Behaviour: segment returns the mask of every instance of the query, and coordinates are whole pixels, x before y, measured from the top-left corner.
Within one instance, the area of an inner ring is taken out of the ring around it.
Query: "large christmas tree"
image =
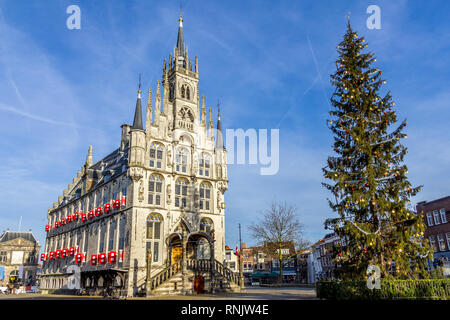
[[[336,156],[328,158],[328,164],[323,170],[326,178],[333,181],[322,184],[333,193],[334,199],[329,200],[331,208],[338,213],[339,217],[326,220],[325,228],[334,230],[344,240],[342,246],[334,249],[334,260],[342,266],[338,269],[341,279],[365,279],[368,265],[376,265],[380,268],[382,277],[409,278],[427,277],[427,259],[432,258],[432,248],[422,239],[425,227],[420,214],[408,209],[411,197],[420,191],[420,187],[413,188],[407,178],[407,167],[402,162],[407,151],[400,141],[407,136],[402,131],[407,124],[404,120],[389,134],[388,129],[397,122],[395,106],[389,91],[382,98],[380,92],[385,81],[381,78],[382,71],[372,65],[376,60],[372,53],[363,51],[367,45],[364,39],[356,34],[348,22],[348,28],[343,41],[337,46],[339,57],[336,63],[337,71],[331,77],[332,85],[336,87],[331,100],[333,107],[328,125],[334,135],[334,149]]]

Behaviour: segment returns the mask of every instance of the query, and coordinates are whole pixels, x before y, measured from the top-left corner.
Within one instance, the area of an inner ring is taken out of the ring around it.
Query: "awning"
[[[251,277],[254,278],[258,278],[275,277],[279,277],[277,276],[279,275],[274,272],[270,273],[266,272],[262,273],[264,272],[257,272],[259,273],[255,273],[251,274]]]
[[[296,271],[292,270],[283,270],[282,274],[285,275],[295,275],[297,274]],[[279,275],[279,271],[274,272],[272,273],[277,273],[275,274]]]

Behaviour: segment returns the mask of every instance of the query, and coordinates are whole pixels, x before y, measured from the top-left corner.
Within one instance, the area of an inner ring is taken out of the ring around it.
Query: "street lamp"
[[[151,276],[151,270],[152,254],[151,249],[147,249],[147,275],[146,279],[147,283],[147,292],[148,294],[151,290],[151,282],[150,284]]]

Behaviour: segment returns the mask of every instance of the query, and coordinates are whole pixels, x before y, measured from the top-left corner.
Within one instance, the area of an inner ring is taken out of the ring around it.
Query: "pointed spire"
[[[90,145],[88,150],[88,154],[86,158],[86,163],[85,161],[86,168],[88,168],[92,166],[93,165],[92,152],[92,145]]]
[[[141,99],[141,77],[139,74],[139,83],[138,96],[137,100],[136,105],[134,120],[133,124],[132,129],[136,129],[143,130],[142,114]]]
[[[213,135],[213,131],[212,133],[213,126],[212,113],[212,109],[213,108],[209,107],[209,123],[208,134],[211,138]]]
[[[198,73],[198,58],[199,57],[195,56],[195,73],[199,74]]]
[[[163,74],[163,114],[167,115],[168,113],[168,104],[169,90],[169,86],[168,73],[166,69]]]
[[[160,85],[160,81],[158,78],[157,83],[157,89],[155,101],[155,122],[158,126],[161,110],[161,94]]]
[[[220,116],[221,118],[220,109],[220,102],[219,100],[217,105],[218,107],[218,115],[217,126],[216,139],[215,150],[222,150],[224,149],[223,136],[221,123]]]
[[[184,42],[183,25],[182,12],[180,11],[179,25],[177,41],[176,50],[176,52],[179,58],[179,60],[184,60],[185,52]]]
[[[146,129],[147,131],[150,130],[151,125],[152,121],[153,108],[152,107],[152,93],[151,89],[149,89],[148,96],[148,101],[146,115]]]
[[[202,95],[202,125],[206,127],[206,110],[205,101],[205,97],[206,96]]]

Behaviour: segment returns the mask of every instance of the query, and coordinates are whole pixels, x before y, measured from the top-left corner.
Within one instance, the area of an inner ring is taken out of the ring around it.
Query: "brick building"
[[[450,196],[426,202],[428,201],[423,201],[418,203],[416,208],[418,212],[422,214],[425,223],[427,227],[424,236],[429,240],[431,245],[434,249],[434,257],[439,260],[448,262],[450,259],[450,222],[449,224],[450,216]]]
[[[341,244],[342,240],[337,234],[333,232],[328,234],[323,238],[318,241],[312,246],[314,271],[315,275],[315,280],[324,279],[334,279],[335,270],[339,267],[332,259],[331,255],[333,247]]]

